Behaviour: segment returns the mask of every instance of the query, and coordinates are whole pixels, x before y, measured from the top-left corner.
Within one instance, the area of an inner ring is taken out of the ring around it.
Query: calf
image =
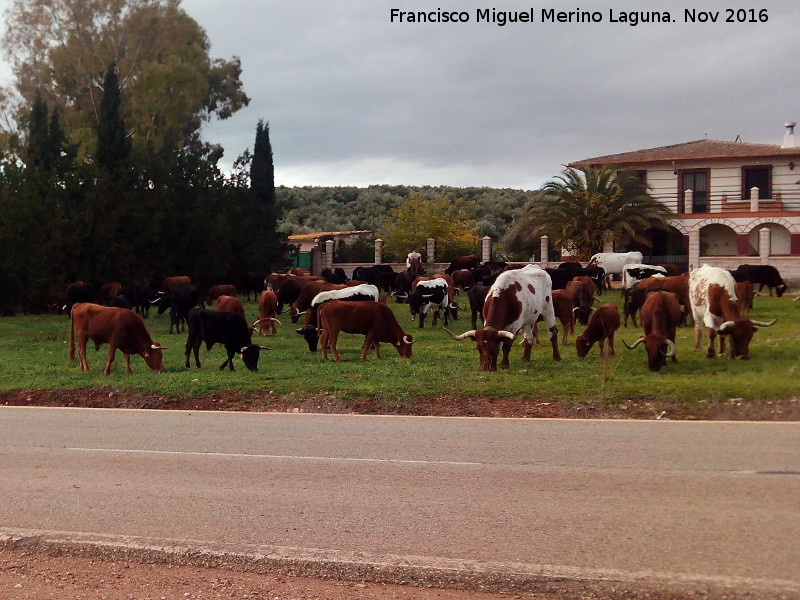
[[[378,289],[375,285],[369,284],[360,284],[353,286],[347,287],[340,289],[334,289],[318,293],[312,301],[308,321],[306,326],[297,330],[297,333],[303,336],[307,343],[310,352],[316,352],[319,335],[318,332],[318,321],[317,314],[320,306],[327,302],[332,300],[353,301],[357,302],[366,301],[378,301],[381,297]]]
[[[595,342],[599,342],[599,354],[602,359],[607,355],[603,346],[607,347],[609,356],[615,356],[614,343],[614,335],[620,325],[620,316],[618,308],[613,303],[607,303],[602,305],[590,315],[586,329],[580,336],[576,338],[576,348],[578,357],[585,358]]]
[[[743,315],[748,315],[753,306],[753,301],[755,293],[753,283],[746,280],[744,281],[737,281],[735,285],[735,292],[738,299],[738,303],[740,311]]]
[[[568,342],[568,335],[575,333],[575,314],[573,308],[573,302],[569,293],[565,290],[553,290],[552,294],[553,304],[555,315],[562,325],[562,339],[561,344],[565,346]]]
[[[76,330],[78,337],[78,354],[82,372],[89,372],[86,354],[87,341],[91,338],[97,351],[102,344],[108,343],[109,347],[107,360],[103,373],[108,376],[117,350],[122,350],[127,374],[131,372],[130,355],[139,354],[151,370],[158,373],[163,372],[163,349],[158,342],[154,342],[147,331],[142,317],[127,309],[112,307],[106,307],[90,303],[77,303],[72,307],[71,314],[69,361],[75,361],[75,347],[74,340]]]
[[[671,358],[673,362],[677,362],[675,341],[676,333],[681,317],[681,310],[677,295],[671,292],[663,291],[649,292],[640,311],[641,321],[645,334],[631,346],[624,342],[627,348],[632,350],[644,342],[648,358],[648,368],[652,371],[657,371],[666,364],[666,359]]]
[[[390,307],[375,301],[353,302],[331,300],[318,307],[318,331],[323,358],[327,359],[327,349],[330,348],[336,361],[341,360],[336,347],[339,332],[366,335],[362,349],[361,360],[366,362],[366,356],[370,347],[375,347],[376,357],[380,359],[379,342],[391,343],[396,349],[401,357],[411,358],[412,352],[413,337],[403,331]]]
[[[235,354],[239,353],[246,367],[251,371],[256,371],[260,350],[268,348],[251,343],[251,331],[242,315],[232,312],[220,312],[198,308],[194,308],[189,312],[188,319],[189,332],[185,348],[186,368],[190,368],[190,353],[194,353],[196,367],[200,369],[199,352],[200,345],[205,342],[207,350],[211,350],[214,345],[218,343],[225,346],[227,358],[218,369],[223,370],[227,365],[230,371],[234,371],[233,358]]]
[[[695,325],[696,340],[694,349],[699,351],[704,327],[708,330],[709,343],[706,353],[708,357],[721,356],[725,355],[725,338],[730,337],[731,344],[730,357],[736,359],[749,359],[749,345],[754,333],[758,327],[773,326],[777,319],[770,322],[759,322],[742,316],[738,306],[734,279],[730,272],[721,268],[704,265],[690,273],[689,277],[690,297]],[[719,335],[719,351],[715,353],[715,339]]]
[[[596,287],[593,281],[587,276],[578,276],[568,283],[565,289],[572,299],[573,312],[581,325],[587,325],[590,316],[593,310],[594,296]]]

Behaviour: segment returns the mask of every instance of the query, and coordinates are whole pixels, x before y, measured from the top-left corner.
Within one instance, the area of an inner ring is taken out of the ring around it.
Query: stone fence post
[[[492,240],[490,236],[486,236],[481,239],[481,259],[483,263],[491,261],[492,245]]]
[[[427,262],[432,263],[436,262],[435,257],[435,251],[436,243],[434,238],[428,238],[426,246]]]
[[[543,235],[540,241],[540,261],[545,267],[549,260],[549,236]]]
[[[770,249],[771,243],[771,231],[765,227],[759,230],[759,248],[760,264],[764,265],[769,264]]]
[[[332,269],[333,260],[334,256],[334,240],[327,240],[325,243],[325,251],[324,268]]]
[[[374,246],[374,264],[382,264],[382,251],[384,243],[384,240],[380,239],[376,239]]]

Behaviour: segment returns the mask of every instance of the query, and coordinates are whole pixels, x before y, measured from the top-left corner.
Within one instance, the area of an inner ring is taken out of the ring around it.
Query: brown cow
[[[645,334],[631,346],[624,342],[627,348],[632,350],[644,342],[648,358],[648,368],[652,371],[657,371],[666,364],[666,358],[671,358],[673,362],[677,362],[675,341],[677,328],[681,319],[681,310],[678,297],[674,292],[660,291],[648,292],[640,311],[640,318]]]
[[[172,288],[181,285],[191,285],[192,282],[190,276],[171,276],[165,278],[162,282],[159,288],[158,292],[168,292]]]
[[[98,303],[104,305],[109,305],[112,299],[120,295],[122,288],[121,282],[112,282],[101,286],[98,295]]]
[[[77,303],[72,307],[71,316],[69,360],[75,361],[75,345],[74,340],[76,330],[78,337],[78,352],[81,370],[85,372],[89,371],[86,355],[87,340],[91,339],[94,343],[97,351],[102,344],[109,344],[108,358],[103,373],[108,376],[118,348],[123,354],[127,373],[131,373],[130,354],[137,354],[142,356],[149,368],[158,373],[163,372],[163,359],[162,348],[159,343],[152,340],[145,327],[142,317],[127,309],[112,307],[106,307],[90,303]]]
[[[234,297],[236,297],[236,286],[231,284],[220,284],[211,286],[206,295],[206,302],[210,303],[215,301],[220,296],[224,295]]]
[[[451,275],[456,295],[461,290],[468,290],[475,284],[475,280],[472,274],[469,270],[462,270],[453,271]]]
[[[379,349],[379,342],[391,343],[396,349],[401,357],[411,358],[412,352],[413,336],[404,332],[397,321],[392,311],[387,305],[372,301],[353,302],[338,300],[330,300],[319,305],[317,316],[318,325],[317,332],[319,336],[323,359],[327,359],[327,348],[330,348],[337,362],[341,360],[336,347],[339,332],[366,335],[360,360],[365,361],[369,347],[374,347],[377,358],[380,358]]]
[[[649,291],[666,291],[675,293],[682,308],[681,324],[686,324],[689,315],[691,311],[691,305],[689,293],[689,273],[684,273],[678,276],[656,277],[649,277],[640,281],[635,285],[640,289],[645,289]]]
[[[552,295],[554,312],[556,317],[562,324],[562,339],[561,344],[565,346],[568,342],[568,335],[575,333],[575,318],[572,303],[572,299],[567,290],[553,290]],[[538,327],[534,326],[534,333],[535,345],[538,347],[542,346],[538,333]],[[543,321],[541,315],[538,322]]]
[[[585,358],[595,342],[599,342],[599,352],[600,358],[604,358],[606,354],[604,346],[608,347],[608,356],[615,356],[614,343],[614,335],[620,324],[620,316],[619,311],[615,304],[606,303],[596,309],[589,318],[587,327],[581,335],[576,338],[576,349],[578,357]]]
[[[258,326],[260,333],[266,336],[278,334],[275,324],[281,322],[276,318],[277,310],[277,295],[272,290],[265,290],[260,294],[258,305],[258,309],[259,319],[253,325],[253,327]]]
[[[593,305],[595,298],[596,285],[592,279],[587,276],[576,276],[567,284],[565,289],[571,296],[573,310],[579,323],[583,325],[587,325],[590,316],[594,310]]]
[[[216,299],[214,310],[218,311],[233,312],[240,315],[245,319],[245,311],[241,300],[233,296],[225,295],[219,295]]]
[[[735,283],[735,292],[738,299],[738,303],[740,311],[743,315],[749,315],[750,311],[753,307],[753,301],[755,293],[753,282],[747,281],[741,281]]]
[[[292,323],[297,323],[301,315],[304,315],[306,326],[308,323],[308,315],[307,311],[311,310],[312,301],[319,292],[348,288],[345,284],[332,284],[323,279],[309,281],[303,285],[297,298],[290,307],[289,312]]]

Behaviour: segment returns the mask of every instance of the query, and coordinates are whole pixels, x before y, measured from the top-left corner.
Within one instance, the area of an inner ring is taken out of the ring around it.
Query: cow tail
[[[70,342],[69,353],[68,358],[70,362],[75,360],[74,335],[74,323],[72,313],[70,310]]]

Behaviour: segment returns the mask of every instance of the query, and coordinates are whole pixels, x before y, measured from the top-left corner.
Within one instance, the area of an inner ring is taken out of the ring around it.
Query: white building
[[[669,220],[672,232],[665,235],[654,231],[653,249],[641,249],[647,256],[684,256],[691,268],[706,263],[732,268],[745,263],[775,265],[786,279],[800,279],[800,148],[795,144],[794,123],[787,123],[783,145],[752,144],[739,141],[729,142],[705,139],[673,145],[589,158],[573,162],[570,166],[608,164],[635,171],[650,188],[653,196],[669,207],[674,214]]]

